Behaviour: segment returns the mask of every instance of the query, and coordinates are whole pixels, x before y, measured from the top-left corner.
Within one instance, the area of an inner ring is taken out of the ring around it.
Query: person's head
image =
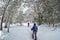
[[[36,26],[36,23],[34,23],[34,26]]]

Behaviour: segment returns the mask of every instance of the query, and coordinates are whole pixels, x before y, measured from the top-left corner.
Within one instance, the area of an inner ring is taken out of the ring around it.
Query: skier
[[[32,26],[31,30],[33,31],[32,38],[34,38],[34,40],[37,40],[37,34],[38,28],[34,22],[33,28]]]

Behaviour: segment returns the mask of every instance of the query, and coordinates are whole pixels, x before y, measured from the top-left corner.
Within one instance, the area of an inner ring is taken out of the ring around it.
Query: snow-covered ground
[[[38,36],[38,40],[60,40],[60,28],[56,28],[56,29],[52,27],[47,27],[47,25],[42,25],[39,27]],[[46,26],[46,27],[45,28],[45,26]],[[54,31],[54,29],[55,29],[55,30]]]
[[[3,30],[4,33],[5,33],[6,37],[4,38],[4,40],[34,40],[32,39],[32,31],[31,31],[32,24],[30,25],[30,27],[27,27],[27,24],[24,24],[24,26],[11,25],[11,27],[10,27],[10,32],[8,33],[7,32],[4,32],[5,29]],[[38,40],[60,40],[60,28],[59,27],[57,28],[56,29],[52,27],[48,27],[48,25],[45,24],[40,25],[38,28],[40,29],[38,30],[37,37],[38,37]],[[26,26],[25,25],[26,25]],[[55,30],[54,29],[55,29]],[[1,40],[2,40],[2,39]]]

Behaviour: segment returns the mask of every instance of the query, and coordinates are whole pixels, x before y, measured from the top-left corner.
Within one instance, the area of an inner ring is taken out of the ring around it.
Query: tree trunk
[[[7,20],[6,18],[5,28],[7,28],[7,25],[9,20],[10,14],[7,14]]]
[[[10,24],[10,23],[12,16],[11,18],[10,14],[9,12],[7,23],[7,28],[8,28],[7,32],[9,32]]]
[[[7,32],[9,32],[10,23],[8,21],[8,28]]]

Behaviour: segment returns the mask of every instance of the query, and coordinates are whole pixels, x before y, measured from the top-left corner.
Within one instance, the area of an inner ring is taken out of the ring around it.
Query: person
[[[34,38],[34,40],[37,40],[37,34],[38,28],[34,22],[33,28],[32,26],[31,30],[33,31],[32,38]]]
[[[28,26],[29,28],[29,24],[28,22]]]

